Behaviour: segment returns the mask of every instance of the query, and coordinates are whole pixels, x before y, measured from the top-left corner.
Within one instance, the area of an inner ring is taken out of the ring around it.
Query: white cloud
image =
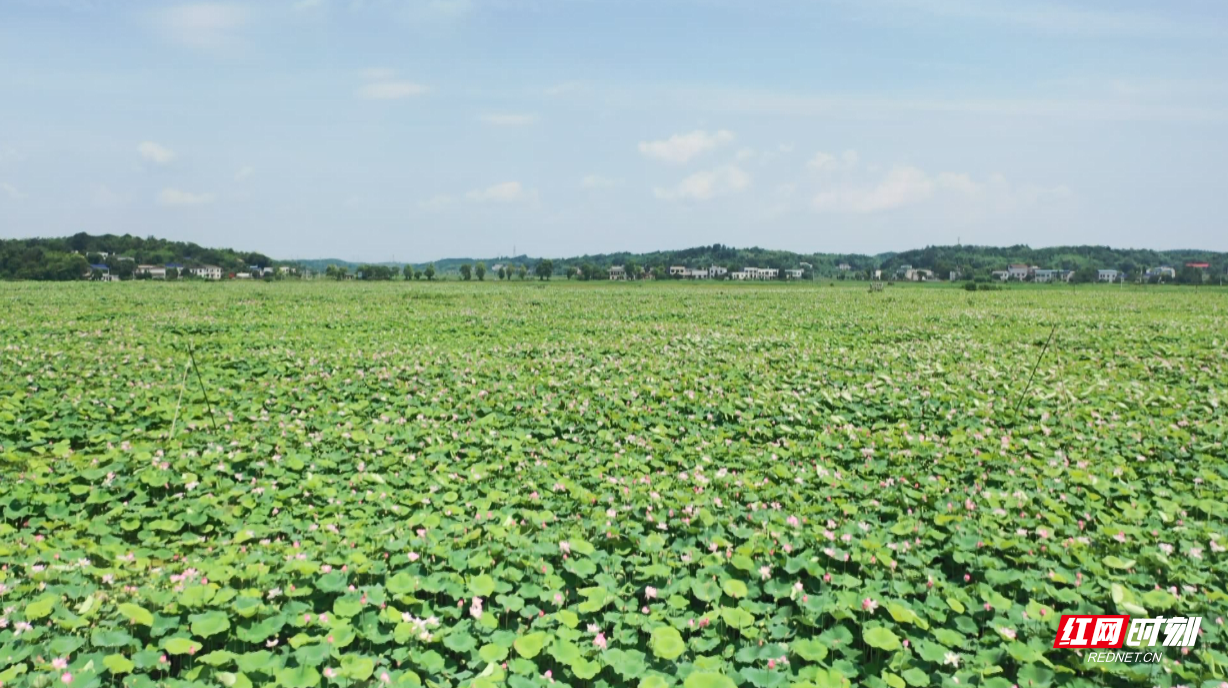
[[[233,179],[237,182],[241,182],[246,180],[252,176],[255,172],[254,168],[250,166],[244,166],[237,171]]]
[[[753,158],[757,155],[755,149],[750,147],[744,147],[735,153],[735,161],[745,161]]]
[[[492,202],[507,203],[529,199],[533,194],[525,190],[519,182],[510,181],[492,185],[484,189],[473,190],[466,193],[466,198],[471,201],[482,203]]]
[[[657,198],[665,200],[709,200],[715,197],[742,191],[751,184],[751,176],[736,165],[723,165],[710,170],[702,171],[689,176],[672,188],[654,188],[654,194]]]
[[[441,210],[452,205],[457,201],[454,197],[447,195],[437,195],[429,199],[418,203],[418,207],[428,210]]]
[[[113,190],[104,184],[99,184],[92,187],[89,194],[91,204],[96,207],[109,209],[116,208],[127,205],[128,199]]]
[[[822,190],[813,198],[812,205],[819,212],[866,214],[887,211],[935,199],[943,198],[958,205],[951,207],[964,211],[987,211],[999,214],[1007,214],[1022,207],[1044,202],[1070,198],[1073,194],[1068,187],[1015,186],[999,174],[990,175],[984,182],[976,180],[966,173],[943,172],[931,175],[916,167],[895,164],[878,183],[868,184],[843,183]]]
[[[470,190],[462,196],[443,194],[437,195],[429,199],[417,202],[418,207],[430,211],[440,211],[454,206],[462,201],[475,204],[500,204],[523,203],[536,204],[538,199],[536,190],[526,189],[520,183],[513,180],[492,185],[482,189]]]
[[[141,143],[137,146],[137,150],[140,156],[146,160],[159,165],[164,165],[169,163],[174,160],[176,156],[175,152],[170,149],[150,141],[146,141]]]
[[[0,162],[21,162],[25,160],[25,156],[13,147],[6,145],[0,145]]]
[[[624,180],[605,177],[600,175],[591,174],[585,176],[581,181],[581,187],[588,189],[598,189],[613,188],[622,185]]]
[[[548,87],[544,91],[545,95],[553,97],[569,95],[582,93],[590,90],[590,86],[584,82],[576,81],[571,81],[558,84]]]
[[[27,195],[8,183],[4,182],[0,182],[0,191],[1,191],[12,200],[19,201],[27,198]]]
[[[164,35],[175,42],[192,47],[210,49],[223,48],[232,44],[235,38],[234,33],[248,22],[249,12],[245,7],[236,4],[216,3],[197,3],[181,5],[165,9],[157,14],[157,24]]]
[[[672,164],[681,164],[700,154],[731,142],[735,139],[733,132],[722,130],[712,133],[702,130],[698,130],[685,134],[676,134],[667,139],[648,142],[639,142],[638,149],[644,156]]]
[[[897,165],[891,169],[882,181],[870,187],[860,187],[848,185],[820,192],[813,200],[813,205],[816,210],[823,212],[854,213],[870,213],[888,210],[928,199],[934,192],[935,182],[919,168]]]
[[[428,89],[423,85],[407,81],[381,81],[364,85],[357,90],[357,95],[361,98],[367,99],[382,100],[400,99],[424,94]]]
[[[489,114],[480,116],[479,120],[487,124],[498,126],[524,126],[536,123],[538,118],[535,114],[505,114]]]
[[[1107,4],[1104,9],[1076,6],[1072,3],[1022,0],[882,0],[879,4],[894,15],[898,15],[900,9],[910,9],[943,17],[986,21],[1052,33],[1109,36],[1138,36],[1171,35],[1184,37],[1212,34],[1223,27],[1181,20],[1161,13],[1140,12]],[[860,12],[870,4],[859,0],[856,5]]]
[[[215,199],[214,194],[208,193],[193,193],[171,188],[166,188],[158,195],[158,202],[163,205],[170,206],[189,206],[202,205],[212,203]]]
[[[842,155],[837,155],[820,151],[815,154],[807,163],[807,167],[813,170],[823,172],[833,172],[853,169],[859,164],[860,158],[858,153],[853,150],[846,150]]]
[[[369,81],[389,81],[395,79],[396,75],[396,71],[388,68],[368,68],[359,72],[359,76],[364,80]]]

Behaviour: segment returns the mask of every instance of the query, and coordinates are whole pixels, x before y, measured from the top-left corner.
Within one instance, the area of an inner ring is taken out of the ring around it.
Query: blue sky
[[[717,243],[810,251],[875,252],[950,243],[1228,248],[1228,6],[1219,0],[1149,2],[1064,0],[273,0],[189,4],[71,0],[0,0],[0,237],[128,232],[262,251],[275,256],[414,261],[518,252],[555,256],[622,250],[654,250]]]

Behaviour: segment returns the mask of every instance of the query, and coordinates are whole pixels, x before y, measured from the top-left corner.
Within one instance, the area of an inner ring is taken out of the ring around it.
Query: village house
[[[1175,279],[1176,275],[1176,271],[1173,267],[1167,266],[1160,266],[1155,268],[1150,269],[1145,272],[1145,276],[1147,279],[1156,278],[1164,279],[1163,278]]]
[[[1034,271],[1033,280],[1038,283],[1046,283],[1058,281],[1068,282],[1073,275],[1072,271],[1057,269],[1038,269]]]
[[[804,273],[804,269],[785,269],[785,275],[787,279],[802,279]]]
[[[713,279],[724,278],[728,271],[726,268],[715,265],[709,266],[708,273],[709,277]]]
[[[1111,283],[1119,280],[1119,272],[1114,269],[1099,269],[1097,272],[1097,282],[1107,282]]]
[[[1025,264],[1012,264],[1007,268],[1008,275],[1008,279],[1013,279],[1023,281],[1029,277],[1035,269],[1035,267],[1030,267]]]
[[[770,280],[777,279],[779,275],[779,270],[774,268],[765,268],[747,267],[742,270],[748,274],[747,279],[756,280]]]
[[[991,277],[998,280],[1003,281],[1007,281],[1010,277],[1010,273],[1005,270],[997,270],[991,272]]]
[[[166,269],[164,266],[148,265],[138,265],[135,270],[136,275],[146,275],[152,279],[166,279]]]
[[[688,274],[689,270],[684,266],[671,266],[669,269],[669,275],[672,277],[678,276],[679,277],[684,277]]]
[[[851,266],[847,263],[840,263],[836,268],[841,272],[847,272],[851,270]]]
[[[619,281],[625,281],[627,278],[627,274],[624,266],[620,265],[612,266],[608,269],[608,276],[610,280]]]
[[[217,266],[207,265],[190,268],[190,273],[194,276],[202,279],[211,280],[221,280],[223,275],[222,267]]]

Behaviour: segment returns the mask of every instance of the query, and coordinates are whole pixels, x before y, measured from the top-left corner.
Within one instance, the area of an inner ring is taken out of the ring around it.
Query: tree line
[[[93,272],[91,265],[106,266],[111,273],[125,279],[136,277],[136,266],[143,264],[159,265],[178,264],[188,267],[214,265],[231,272],[245,271],[252,265],[262,268],[274,266],[276,261],[261,253],[202,247],[194,243],[173,241],[151,237],[143,238],[130,235],[93,235],[80,233],[64,238],[0,239],[0,279],[68,281],[89,278]]]

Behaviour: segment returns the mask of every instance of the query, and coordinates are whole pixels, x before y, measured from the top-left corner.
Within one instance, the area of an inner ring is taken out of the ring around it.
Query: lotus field
[[[1228,680],[1228,522],[1228,302],[1216,291],[1054,287],[971,293],[950,286],[838,287],[731,284],[571,284],[549,283],[2,284],[0,326],[0,684],[10,686],[407,686],[495,688],[716,688],[1158,686],[1218,687]],[[1159,664],[1088,663],[1086,652],[1052,648],[1061,613],[1203,617],[1194,648],[1158,648]]]

